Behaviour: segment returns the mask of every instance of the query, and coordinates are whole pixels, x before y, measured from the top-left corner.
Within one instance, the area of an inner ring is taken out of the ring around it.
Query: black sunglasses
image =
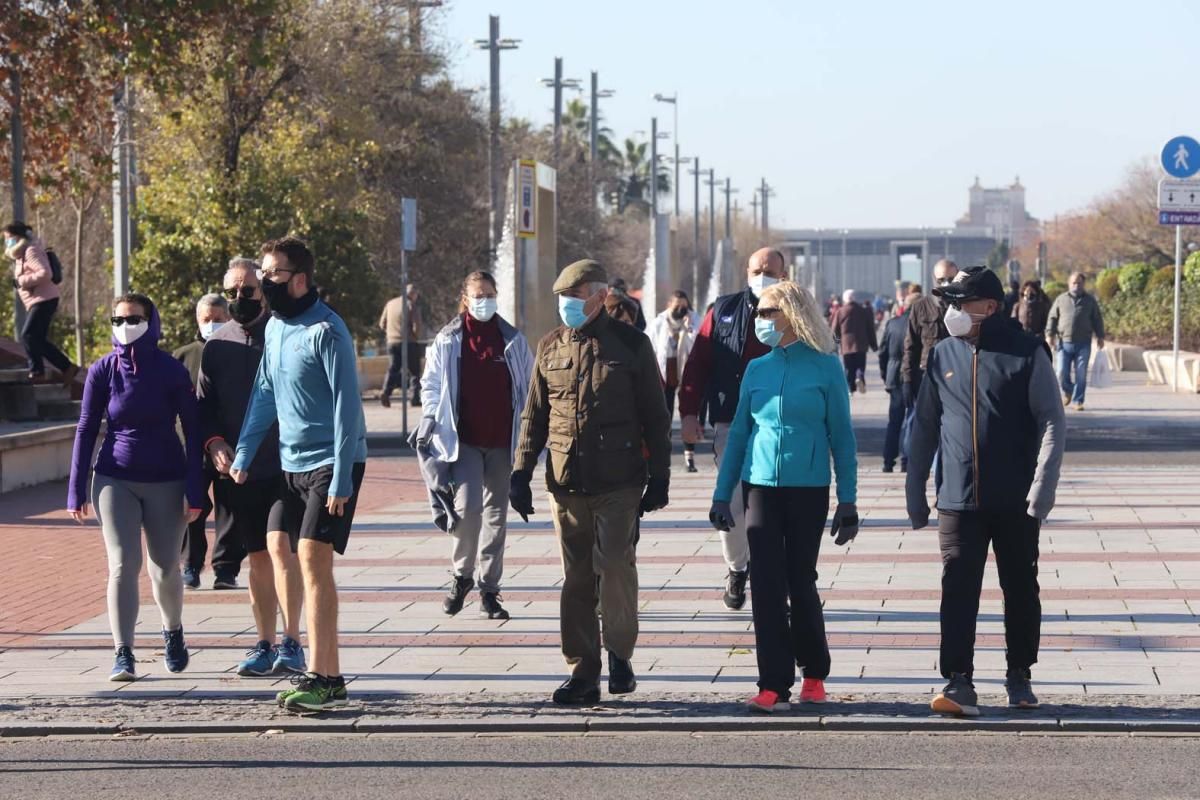
[[[239,288],[234,288],[224,289],[223,293],[226,298],[230,300],[235,300],[239,297],[246,299],[253,299],[258,287],[248,287],[244,286]]]
[[[113,326],[117,326],[122,324],[137,325],[147,321],[147,318],[141,315],[115,316],[110,317],[110,321]]]

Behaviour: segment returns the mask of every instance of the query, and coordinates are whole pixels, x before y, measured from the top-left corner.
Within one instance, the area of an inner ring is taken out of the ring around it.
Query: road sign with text
[[[1195,226],[1200,224],[1200,211],[1172,211],[1160,210],[1159,215],[1159,224],[1171,226],[1182,225]]]
[[[1177,180],[1173,179],[1164,179],[1159,181],[1158,190],[1158,207],[1160,211],[1200,211],[1200,179]]]

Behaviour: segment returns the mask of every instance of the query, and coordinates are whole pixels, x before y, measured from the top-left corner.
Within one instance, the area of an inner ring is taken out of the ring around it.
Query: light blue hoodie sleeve
[[[246,470],[252,461],[263,439],[277,419],[276,403],[274,390],[267,367],[268,357],[266,350],[272,346],[272,340],[268,338],[259,364],[246,415],[240,432],[232,469]]]
[[[330,324],[325,326],[317,338],[316,345],[321,362],[324,366],[333,395],[334,451],[334,467],[330,490],[332,496],[346,498],[353,494],[352,472],[360,441],[366,435],[357,375],[357,360],[353,343],[345,326]]]
[[[713,497],[713,502],[730,502],[740,480],[745,462],[747,445],[754,422],[751,415],[750,388],[757,373],[758,361],[752,361],[748,366],[741,384],[738,403],[734,418],[730,425],[724,448],[716,486]]]
[[[855,503],[857,494],[857,445],[850,414],[850,404],[844,374],[835,356],[828,356],[823,359],[826,373],[826,426],[833,457],[836,480],[836,494],[839,503]]]

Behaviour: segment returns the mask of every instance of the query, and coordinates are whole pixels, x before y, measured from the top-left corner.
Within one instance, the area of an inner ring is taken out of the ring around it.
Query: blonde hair
[[[834,353],[835,346],[831,330],[825,322],[823,314],[814,297],[798,284],[792,281],[782,281],[763,290],[759,303],[759,308],[770,307],[768,301],[774,301],[787,321],[798,340],[821,353]]]

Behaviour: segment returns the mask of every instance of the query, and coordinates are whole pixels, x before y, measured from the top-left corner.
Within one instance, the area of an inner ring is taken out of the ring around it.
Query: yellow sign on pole
[[[537,233],[537,221],[536,206],[537,189],[536,162],[532,160],[519,160],[517,163],[516,178],[514,182],[516,195],[514,206],[516,218],[515,227],[516,235],[521,238],[535,238]]]

